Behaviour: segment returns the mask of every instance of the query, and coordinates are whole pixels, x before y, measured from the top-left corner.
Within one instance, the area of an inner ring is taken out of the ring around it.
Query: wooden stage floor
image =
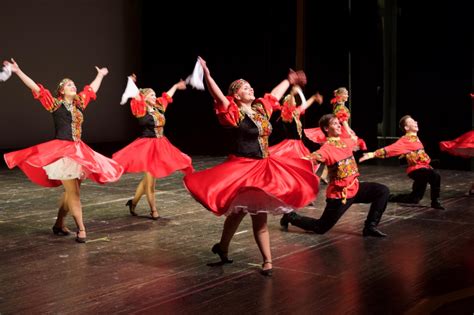
[[[141,178],[140,174],[125,174],[119,182],[107,185],[98,185],[90,181],[83,182],[81,196],[88,239],[87,245],[75,243],[74,236],[58,237],[51,230],[57,211],[57,201],[62,188],[50,189],[31,184],[20,170],[0,169],[0,267],[0,314],[285,314],[473,314],[474,307],[474,198],[466,194],[474,177],[473,172],[465,171],[439,170],[442,177],[442,201],[447,210],[430,209],[429,190],[419,206],[410,206],[390,203],[379,227],[390,236],[384,239],[362,238],[361,231],[368,209],[368,205],[354,205],[331,231],[324,235],[306,233],[290,225],[289,232],[280,231],[279,217],[269,217],[274,270],[273,278],[266,278],[259,274],[261,258],[253,238],[250,218],[245,218],[232,242],[229,256],[235,260],[233,264],[212,268],[205,264],[219,260],[209,249],[219,240],[224,218],[214,216],[194,200],[182,185],[182,173],[177,173],[157,182],[157,202],[163,219],[156,221],[149,219],[147,203],[144,197],[137,209],[141,216],[131,217],[125,205]],[[361,180],[385,183],[393,192],[408,191],[412,181],[405,175],[403,166],[364,165],[360,166]],[[222,161],[223,157],[194,156],[193,161],[197,170],[204,169]],[[324,184],[317,202],[301,210],[304,214],[319,217],[324,206]],[[68,225],[71,229],[75,226],[69,216]]]

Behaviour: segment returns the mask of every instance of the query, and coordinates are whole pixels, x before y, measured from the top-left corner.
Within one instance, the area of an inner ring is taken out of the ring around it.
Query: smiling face
[[[347,89],[345,88],[338,88],[334,93],[337,98],[341,101],[343,102],[347,102],[348,98],[349,98],[349,94]]]
[[[325,129],[329,137],[339,137],[341,133],[341,125],[338,118],[336,116],[329,121],[329,124],[327,128]]]
[[[66,99],[71,99],[75,97],[77,93],[77,89],[73,81],[67,78],[64,78],[59,84],[57,90],[58,96],[62,97]]]
[[[405,126],[404,128],[407,133],[409,132],[413,133],[417,133],[418,131],[418,123],[414,119],[410,117],[405,120]]]
[[[338,118],[335,115],[331,114],[325,114],[327,115],[323,115],[319,121],[319,125],[324,134],[329,137],[339,137],[341,133],[341,125]]]
[[[254,101],[255,100],[254,91],[253,89],[248,82],[244,82],[241,86],[234,95],[233,95],[235,99],[243,103],[250,103]]]
[[[148,89],[146,94],[145,95],[145,101],[150,104],[155,105],[156,103],[156,94],[152,89]]]
[[[402,131],[406,133],[410,132],[413,133],[417,133],[418,131],[418,125],[417,121],[413,119],[410,115],[406,115],[402,117],[399,122],[399,126]]]

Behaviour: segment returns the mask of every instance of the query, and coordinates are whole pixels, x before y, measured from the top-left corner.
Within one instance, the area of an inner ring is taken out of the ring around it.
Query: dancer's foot
[[[76,233],[76,242],[81,243],[86,243],[86,234],[85,230],[78,230]]]
[[[129,208],[129,211],[132,216],[137,216],[137,213],[135,212],[136,204],[133,204],[132,199],[131,199],[127,201],[126,206],[130,207]]]
[[[215,254],[216,254],[220,257],[221,261],[223,264],[227,263],[231,263],[234,261],[230,259],[227,257],[228,253],[227,251],[223,251],[220,245],[220,243],[216,243],[212,248],[211,251]]]
[[[267,277],[271,277],[272,275],[272,270],[273,272],[272,265],[272,261],[266,261],[262,264],[262,268],[260,272],[263,275]]]
[[[151,210],[150,214],[152,219],[154,220],[158,220],[160,217],[160,216],[157,210],[156,209],[152,209],[154,210]]]
[[[57,227],[56,225],[52,227],[52,230],[55,235],[61,236],[65,236],[70,235],[70,231],[67,227],[63,226],[64,227]]]

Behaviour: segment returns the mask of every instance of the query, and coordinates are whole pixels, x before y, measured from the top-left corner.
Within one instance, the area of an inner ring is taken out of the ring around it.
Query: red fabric
[[[50,164],[64,157],[69,157],[87,169],[90,173],[88,178],[100,184],[117,181],[123,173],[123,168],[116,162],[94,151],[82,141],[76,141],[58,140],[56,139],[21,150],[8,153],[4,155],[5,161],[9,168],[13,168],[17,166],[24,172],[31,181],[39,185],[47,187],[53,187],[60,186],[61,182],[57,180],[50,180],[42,167]]]
[[[430,159],[428,155],[424,152],[424,147],[418,137],[414,135],[405,135],[400,138],[394,143],[376,151],[375,153],[375,157],[382,158],[386,158],[396,156],[405,155],[408,165],[406,172],[410,173],[415,170],[422,168],[431,168],[430,163]],[[384,152],[384,156],[380,156],[379,152]]]
[[[168,105],[172,103],[173,101],[172,97],[170,96],[165,92],[163,92],[161,96],[157,98],[156,102],[163,107],[163,111],[166,111]]]
[[[267,113],[268,118],[269,116],[270,118],[273,112],[274,111],[279,110],[282,108],[281,107],[278,100],[272,94],[266,93],[263,98],[259,98],[253,103],[261,103],[264,107]]]
[[[299,158],[306,157],[310,155],[310,151],[305,147],[302,140],[290,139],[286,139],[281,142],[268,148],[271,156],[280,156],[292,158]]]
[[[132,113],[135,117],[139,118],[145,116],[146,112],[146,107],[145,98],[140,92],[139,97],[140,95],[140,99],[133,98],[130,103]]]
[[[232,96],[226,96],[230,103],[226,109],[222,103],[215,102],[214,106],[216,114],[221,125],[231,127],[235,127],[239,125],[241,120],[240,111]],[[254,101],[254,104],[258,103],[262,104],[268,117],[270,117],[274,110],[280,110],[280,105],[277,99],[273,95],[269,94],[265,94],[264,98],[259,98]]]
[[[350,117],[350,112],[348,108],[345,105],[341,104],[340,105],[336,105],[334,109],[334,115],[338,118],[341,123],[341,125],[344,121],[348,121]]]
[[[325,135],[319,127],[315,128],[312,128],[304,129],[304,132],[307,138],[316,143],[321,144],[322,144],[326,142],[326,137]]]
[[[230,103],[226,109],[222,103],[214,102],[214,106],[216,114],[221,125],[231,127],[237,127],[240,122],[240,113],[239,109],[237,105],[234,101],[233,97],[229,96],[226,96]]]
[[[323,144],[326,140],[326,137],[320,128],[318,127],[319,128],[314,128],[304,129],[304,132],[307,138],[314,142],[319,144]],[[367,146],[365,142],[362,138],[358,138],[357,142],[357,146],[359,150],[367,150]],[[343,126],[341,129],[341,133],[340,137],[343,138],[351,138],[349,134],[345,129]]]
[[[39,100],[45,109],[53,113],[58,107],[57,103],[59,99],[53,97],[49,90],[45,88],[41,84],[37,84],[40,89],[39,93],[32,91],[34,98]],[[90,101],[96,99],[96,94],[89,85],[86,85],[83,90],[78,94],[79,100],[75,100],[75,105],[79,107],[84,110],[88,105]]]
[[[182,152],[170,143],[166,137],[160,137],[158,138],[139,138],[117,152],[113,154],[112,158],[117,162],[123,166],[126,173],[133,172],[150,172],[156,178],[166,177],[175,171],[179,170],[186,174],[192,173],[194,170],[192,166],[192,161],[190,157]]]
[[[287,102],[285,102],[281,108],[281,117],[284,122],[292,122],[294,118],[293,113],[294,112],[296,112],[297,117],[299,117],[300,113],[305,111],[299,109],[302,107],[296,107],[295,105],[291,105]]]
[[[262,159],[258,159],[230,156],[225,162],[209,169],[193,173],[184,177],[184,183],[191,195],[207,209],[217,215],[226,214],[233,200],[242,192],[248,190],[260,190],[285,204],[295,208],[300,208],[306,206],[316,198],[319,188],[319,179],[312,173],[311,161],[273,156]]]
[[[467,158],[474,157],[474,131],[470,131],[453,140],[449,141],[443,141],[439,144],[441,150],[453,155],[462,157]]]
[[[356,144],[350,139],[339,138],[345,145],[344,147],[339,147],[329,142],[324,143],[322,147],[314,153],[320,155],[327,166],[331,166],[341,161],[353,158],[353,149]],[[338,199],[343,199],[343,189],[347,186],[346,194],[346,198],[351,198],[355,196],[358,190],[359,186],[357,178],[359,174],[358,172],[355,174],[341,179],[331,180],[327,187],[326,194],[327,198]]]

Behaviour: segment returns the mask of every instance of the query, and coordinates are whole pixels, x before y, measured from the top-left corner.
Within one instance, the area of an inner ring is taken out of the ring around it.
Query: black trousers
[[[328,198],[326,201],[326,206],[322,215],[319,219],[303,216],[293,212],[289,217],[289,222],[293,225],[309,231],[313,231],[319,234],[323,234],[330,230],[350,207],[353,203],[371,203],[370,209],[365,222],[365,226],[376,226],[379,222],[386,208],[389,195],[389,190],[387,186],[378,183],[368,182],[361,182],[357,193],[353,198],[347,199],[346,204],[342,203],[341,199],[332,199]]]
[[[422,199],[425,193],[428,183],[430,184],[431,192],[431,200],[436,201],[440,196],[440,188],[441,178],[439,174],[434,169],[423,168],[413,171],[407,175],[414,180],[411,193],[407,194],[397,194],[390,198],[390,201],[396,202],[417,203]]]

